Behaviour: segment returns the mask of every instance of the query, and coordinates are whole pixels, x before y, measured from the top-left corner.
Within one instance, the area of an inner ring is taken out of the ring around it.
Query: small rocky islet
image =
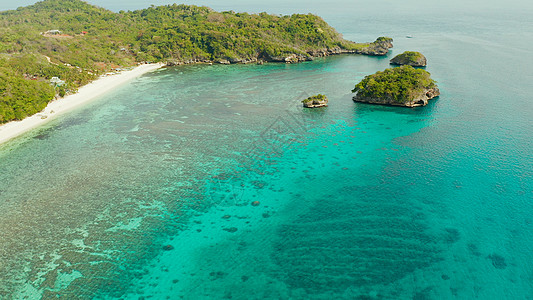
[[[434,80],[430,78],[430,73],[424,70],[414,68],[408,64],[400,67],[387,69],[383,71],[379,71],[374,74],[366,76],[362,81],[358,83],[352,91],[357,94],[353,97],[353,101],[359,102],[386,105],[410,107],[423,106],[427,105],[428,101],[440,95],[440,92]]]
[[[304,107],[309,108],[313,108],[324,107],[328,106],[329,99],[324,95],[322,94],[318,94],[307,98],[302,101]]]
[[[425,67],[427,64],[427,59],[422,53],[413,51],[406,51],[392,58],[391,63],[400,67],[390,68],[367,76],[360,82],[355,87],[352,92],[357,94],[352,99],[356,102],[385,105],[409,107],[426,106],[430,100],[440,96],[440,91],[435,80],[431,79],[431,74],[424,70],[416,67]],[[307,98],[301,101],[305,108],[315,108],[328,106],[328,99],[325,95],[319,94]],[[392,39],[385,38],[380,42],[389,44],[381,44],[385,52],[392,47]]]
[[[405,65],[409,65],[415,67],[423,67],[427,66],[427,59],[422,53],[414,51],[406,51],[396,56],[392,59],[390,60],[390,64],[393,65],[398,65],[400,66]]]

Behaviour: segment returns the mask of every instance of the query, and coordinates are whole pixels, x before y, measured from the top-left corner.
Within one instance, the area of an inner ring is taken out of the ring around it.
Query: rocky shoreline
[[[356,102],[385,105],[392,106],[415,107],[427,105],[430,100],[439,96],[440,95],[440,91],[437,86],[433,88],[424,90],[421,94],[411,100],[401,103],[392,98],[381,98],[367,97],[363,97],[358,94],[352,98]]]
[[[318,94],[307,98],[302,101],[304,107],[309,108],[314,108],[327,107],[328,105],[329,100],[328,100],[327,96],[326,96],[322,94]]]
[[[431,74],[424,70],[415,68],[409,65],[405,65],[400,67],[390,68],[383,71],[379,71],[374,74],[366,76],[363,80],[356,84],[352,92],[357,93],[352,99],[356,102],[396,106],[410,107],[423,106],[427,105],[428,101],[441,95],[435,80],[431,79]]]
[[[392,38],[385,38],[381,37],[374,42],[365,45],[358,49],[344,49],[340,47],[319,49],[309,51],[305,54],[299,54],[295,53],[278,56],[271,56],[263,54],[259,54],[257,57],[247,58],[218,58],[214,60],[191,59],[189,60],[167,60],[166,65],[170,67],[173,66],[202,63],[211,64],[222,64],[226,65],[233,64],[249,64],[253,63],[262,64],[266,62],[287,63],[298,63],[308,61],[312,61],[316,58],[325,57],[333,55],[348,54],[357,54],[373,56],[385,56],[393,46],[392,42],[393,42]]]

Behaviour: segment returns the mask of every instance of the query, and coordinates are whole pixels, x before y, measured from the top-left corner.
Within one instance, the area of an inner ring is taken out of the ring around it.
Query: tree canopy
[[[311,96],[303,100],[302,99],[302,103],[307,103],[315,101],[323,101],[327,100],[327,97],[325,95],[321,94],[316,94],[318,95]]]
[[[50,88],[46,86],[52,77],[58,77],[66,83],[55,87],[55,92],[61,95],[71,92],[94,79],[100,74],[115,68],[134,65],[139,62],[177,61],[182,62],[201,62],[223,60],[233,62],[258,60],[263,58],[293,55],[309,56],[310,52],[331,49],[353,50],[371,47],[376,43],[356,43],[346,40],[320,17],[312,14],[281,15],[237,13],[232,11],[218,12],[204,6],[180,5],[152,6],[142,10],[114,12],[92,5],[80,0],[44,0],[33,5],[9,11],[0,12],[0,49],[2,76],[10,79],[3,82],[0,103],[4,109],[0,110],[0,122],[23,118],[42,109],[42,104],[53,99],[53,94],[49,93]],[[20,92],[19,102],[29,102],[17,106],[10,96]],[[46,90],[42,97],[37,95],[36,91]]]
[[[396,56],[391,60],[391,64],[400,65],[422,66],[426,66],[427,62],[427,60],[423,54],[419,52],[413,51],[406,51]]]
[[[424,70],[411,67],[407,65],[399,67],[387,69],[365,77],[362,81],[358,83],[352,91],[357,93],[357,96],[361,98],[382,98],[391,99],[398,103],[404,103],[411,100],[428,89],[436,87],[436,82],[430,78],[430,73]]]

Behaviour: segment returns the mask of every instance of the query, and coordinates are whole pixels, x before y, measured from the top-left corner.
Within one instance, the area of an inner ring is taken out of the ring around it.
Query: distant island
[[[423,67],[427,66],[427,59],[422,53],[413,51],[406,51],[396,56],[391,60],[390,59],[390,64],[397,65],[408,65],[416,67]]]
[[[322,94],[318,94],[307,98],[302,101],[304,107],[309,108],[315,108],[328,106],[329,99],[324,95]]]
[[[352,92],[357,93],[353,100],[357,102],[361,102],[386,105],[403,106],[408,107],[423,106],[427,105],[428,101],[440,95],[440,92],[434,80],[430,78],[430,73],[421,69],[416,69],[411,66],[406,65],[400,67],[387,69],[365,77],[362,81],[357,84]]]
[[[297,14],[289,16],[281,16],[264,13],[257,14],[239,13],[231,11],[217,12],[207,7],[183,5],[152,6],[143,10],[114,12],[77,0],[44,0],[33,5],[10,11],[0,12],[0,123],[21,119],[41,111],[54,97],[68,95],[107,72],[117,71],[146,62],[162,62],[170,66],[195,63],[219,63],[223,64],[275,62],[292,63],[311,60],[316,57],[347,53],[370,55],[385,55],[392,46],[392,38],[381,37],[371,43],[357,43],[343,39],[341,35],[321,18],[311,14]]]

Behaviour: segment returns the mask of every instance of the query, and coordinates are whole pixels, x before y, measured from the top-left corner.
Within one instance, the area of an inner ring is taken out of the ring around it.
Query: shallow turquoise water
[[[149,74],[46,126],[0,147],[0,298],[129,299],[222,299],[532,299],[532,163],[532,134],[533,106],[528,96],[532,65],[528,57],[533,31],[527,14],[494,13],[484,10],[458,14],[432,10],[430,19],[405,20],[405,11],[389,11],[385,16],[367,7],[361,11],[325,9],[325,18],[349,39],[371,40],[384,32],[396,39],[393,55],[408,50],[419,50],[429,58],[428,70],[438,82],[443,95],[427,107],[410,109],[353,104],[350,91],[363,76],[388,67],[388,58],[339,56],[296,65],[188,66],[163,70]],[[299,99],[318,92],[328,94],[330,107],[309,111],[300,107]]]

